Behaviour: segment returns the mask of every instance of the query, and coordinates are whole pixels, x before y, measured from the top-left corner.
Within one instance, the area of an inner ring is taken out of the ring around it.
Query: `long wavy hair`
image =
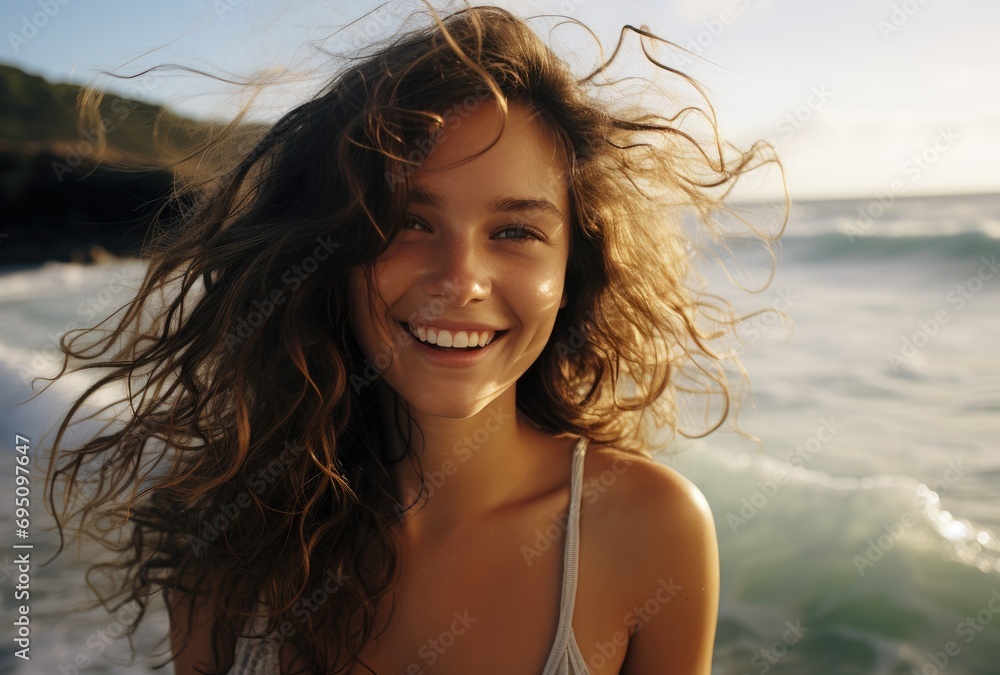
[[[59,426],[46,479],[47,500],[60,529],[98,539],[116,558],[87,569],[116,581],[100,602],[112,611],[133,600],[141,607],[127,633],[134,632],[155,592],[181,592],[213,607],[213,673],[225,673],[233,662],[232,641],[264,607],[268,633],[280,629],[312,671],[346,672],[360,662],[361,649],[379,633],[375,610],[391,589],[399,553],[391,528],[405,510],[389,489],[388,429],[400,426],[379,403],[378,369],[366,361],[349,327],[348,272],[369,269],[403,225],[409,181],[443,126],[485,102],[529,104],[565,154],[572,215],[567,297],[546,348],[516,384],[518,409],[541,428],[649,455],[657,428],[700,436],[720,426],[731,412],[725,364],[739,360],[713,345],[738,319],[727,302],[689,289],[691,217],[709,232],[738,178],[767,164],[781,165],[766,141],[741,151],[720,139],[711,104],[695,80],[652,57],[647,45],[671,45],[645,30],[625,25],[614,53],[592,72],[580,78],[520,19],[496,7],[468,7],[442,18],[431,10],[424,26],[396,36],[349,63],[318,93],[266,128],[248,126],[241,116],[199,148],[205,156],[242,147],[234,139],[254,133],[254,141],[209,181],[190,181],[177,193],[178,217],[157,227],[144,253],[149,265],[135,297],[111,317],[113,329],[90,341],[100,326],[68,332],[61,340],[62,370],[102,369],[101,376],[76,400]],[[637,34],[649,61],[704,97],[705,107],[683,107],[668,115],[611,102],[608,70],[628,36]],[[123,427],[73,448],[58,448],[69,424],[95,392],[111,384],[125,386]],[[678,401],[685,392],[721,396],[725,404],[698,434],[681,429]],[[682,124],[692,114],[706,121],[712,133],[701,141]]]

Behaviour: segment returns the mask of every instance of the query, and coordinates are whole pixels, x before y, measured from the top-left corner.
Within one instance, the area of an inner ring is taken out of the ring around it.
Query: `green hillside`
[[[113,162],[95,163],[94,128],[78,129],[77,96],[82,88],[74,84],[53,83],[10,66],[0,65],[0,235],[0,265],[36,264],[48,260],[90,262],[113,256],[137,256],[156,209],[170,194],[175,176],[169,171],[125,169]],[[164,161],[193,146],[210,129],[210,125],[189,120],[151,104],[109,94],[101,101],[100,118],[109,136],[110,149],[105,160],[124,160],[132,166]],[[159,119],[159,142],[154,144],[154,122]]]
[[[0,138],[12,141],[68,141],[77,137],[74,105],[79,87],[68,84],[51,84],[40,77],[28,74],[10,66],[0,65],[0,101],[4,102],[0,110]]]
[[[85,128],[82,136],[78,129],[77,97],[82,87],[73,84],[50,83],[40,76],[29,74],[11,66],[0,64],[0,139],[8,144],[37,143],[59,145],[93,139],[95,130]],[[188,134],[196,128],[208,129],[206,125],[181,117],[152,104],[107,93],[101,103],[101,117],[115,148],[128,154],[146,158],[160,157],[164,150],[173,151],[189,147],[195,142]],[[166,148],[156,148],[153,141],[153,122],[162,114],[161,125],[166,129],[184,129],[183,133],[173,133],[168,136],[172,144]]]

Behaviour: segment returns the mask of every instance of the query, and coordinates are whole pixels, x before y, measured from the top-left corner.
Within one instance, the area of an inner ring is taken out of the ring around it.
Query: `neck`
[[[402,509],[406,509],[399,528],[401,537],[415,541],[453,533],[531,495],[540,460],[539,447],[550,447],[551,436],[540,430],[516,410],[516,387],[511,387],[475,414],[463,419],[445,418],[410,410],[410,456],[390,465],[393,491]],[[390,429],[390,453],[393,458],[402,456],[405,444],[392,422],[391,407],[396,400],[398,418],[405,424],[407,418],[403,403],[386,386],[383,391],[383,403]],[[426,488],[421,495],[421,471]]]

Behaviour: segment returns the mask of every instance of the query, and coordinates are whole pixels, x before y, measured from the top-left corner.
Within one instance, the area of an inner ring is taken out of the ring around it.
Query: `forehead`
[[[505,198],[546,199],[554,203],[563,214],[568,214],[569,206],[566,157],[551,133],[531,108],[518,102],[510,103],[505,123],[500,109],[492,99],[486,99],[473,109],[446,115],[445,124],[426,149],[426,157],[411,178],[412,185],[420,192],[448,195],[448,202],[467,203],[474,200]]]

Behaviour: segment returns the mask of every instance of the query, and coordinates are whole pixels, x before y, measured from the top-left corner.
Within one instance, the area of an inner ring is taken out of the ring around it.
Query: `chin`
[[[460,387],[446,385],[447,391],[439,391],[432,387],[426,387],[416,392],[399,392],[400,396],[408,403],[411,414],[418,414],[448,419],[467,419],[479,413],[495,400],[500,393],[495,392],[491,393],[478,388],[473,392]]]

